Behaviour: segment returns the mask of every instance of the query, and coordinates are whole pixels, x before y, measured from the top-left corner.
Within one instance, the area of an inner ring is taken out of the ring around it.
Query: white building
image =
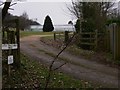
[[[54,25],[54,31],[75,31],[75,27],[74,26],[70,24],[65,24],[67,25]]]
[[[54,25],[54,31],[75,31],[75,27],[73,25],[67,24],[65,25]],[[31,31],[43,31],[42,28],[43,30],[43,25],[31,25],[30,28]]]
[[[31,31],[42,31],[43,26],[41,25],[31,25],[30,28]]]

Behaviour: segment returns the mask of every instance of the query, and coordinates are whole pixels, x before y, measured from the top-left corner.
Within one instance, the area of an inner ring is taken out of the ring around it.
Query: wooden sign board
[[[17,44],[10,44],[12,50],[13,49],[17,49]]]
[[[15,49],[17,49],[18,45],[16,44],[2,44],[2,50]]]
[[[2,50],[8,50],[8,44],[2,44]]]
[[[13,55],[9,55],[11,56],[8,56],[8,64],[12,64],[13,62]]]

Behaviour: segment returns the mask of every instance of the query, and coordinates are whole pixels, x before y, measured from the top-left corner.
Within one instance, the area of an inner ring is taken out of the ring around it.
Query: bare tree
[[[3,22],[7,13],[9,8],[10,8],[10,3],[11,5],[12,0],[6,0],[6,2],[2,4],[4,4],[4,6],[2,10],[2,22]]]
[[[86,21],[90,18],[92,19],[93,22],[94,20],[94,27],[95,25],[97,29],[99,29],[103,28],[107,20],[107,17],[109,13],[109,11],[111,8],[112,6],[113,8],[114,2],[85,2],[82,0],[83,1],[76,0],[78,1],[74,1],[72,0],[72,6],[67,6],[68,9],[74,16],[80,20],[80,23]]]

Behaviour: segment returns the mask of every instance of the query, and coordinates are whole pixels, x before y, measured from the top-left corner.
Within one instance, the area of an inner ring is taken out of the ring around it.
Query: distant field
[[[34,31],[21,31],[20,33],[20,37],[23,37],[33,35],[52,35],[54,33],[52,32],[46,32]]]
[[[53,32],[46,32],[34,31],[21,31],[20,33],[20,37],[22,37],[34,35],[53,35],[55,33]],[[57,36],[61,36],[58,34],[64,35],[64,32],[63,31],[59,31],[59,33],[57,30],[56,34]]]

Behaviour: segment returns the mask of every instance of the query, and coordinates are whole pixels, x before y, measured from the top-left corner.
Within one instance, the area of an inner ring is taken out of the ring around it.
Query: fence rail
[[[97,49],[97,44],[98,44],[97,41],[98,41],[98,35],[101,35],[101,33],[98,33],[97,29],[95,32],[82,32],[80,33],[81,36],[80,36],[80,43],[81,45],[88,45],[90,47],[90,49],[93,49],[96,50]],[[87,35],[87,36],[86,35]],[[86,36],[86,37],[85,36]]]

